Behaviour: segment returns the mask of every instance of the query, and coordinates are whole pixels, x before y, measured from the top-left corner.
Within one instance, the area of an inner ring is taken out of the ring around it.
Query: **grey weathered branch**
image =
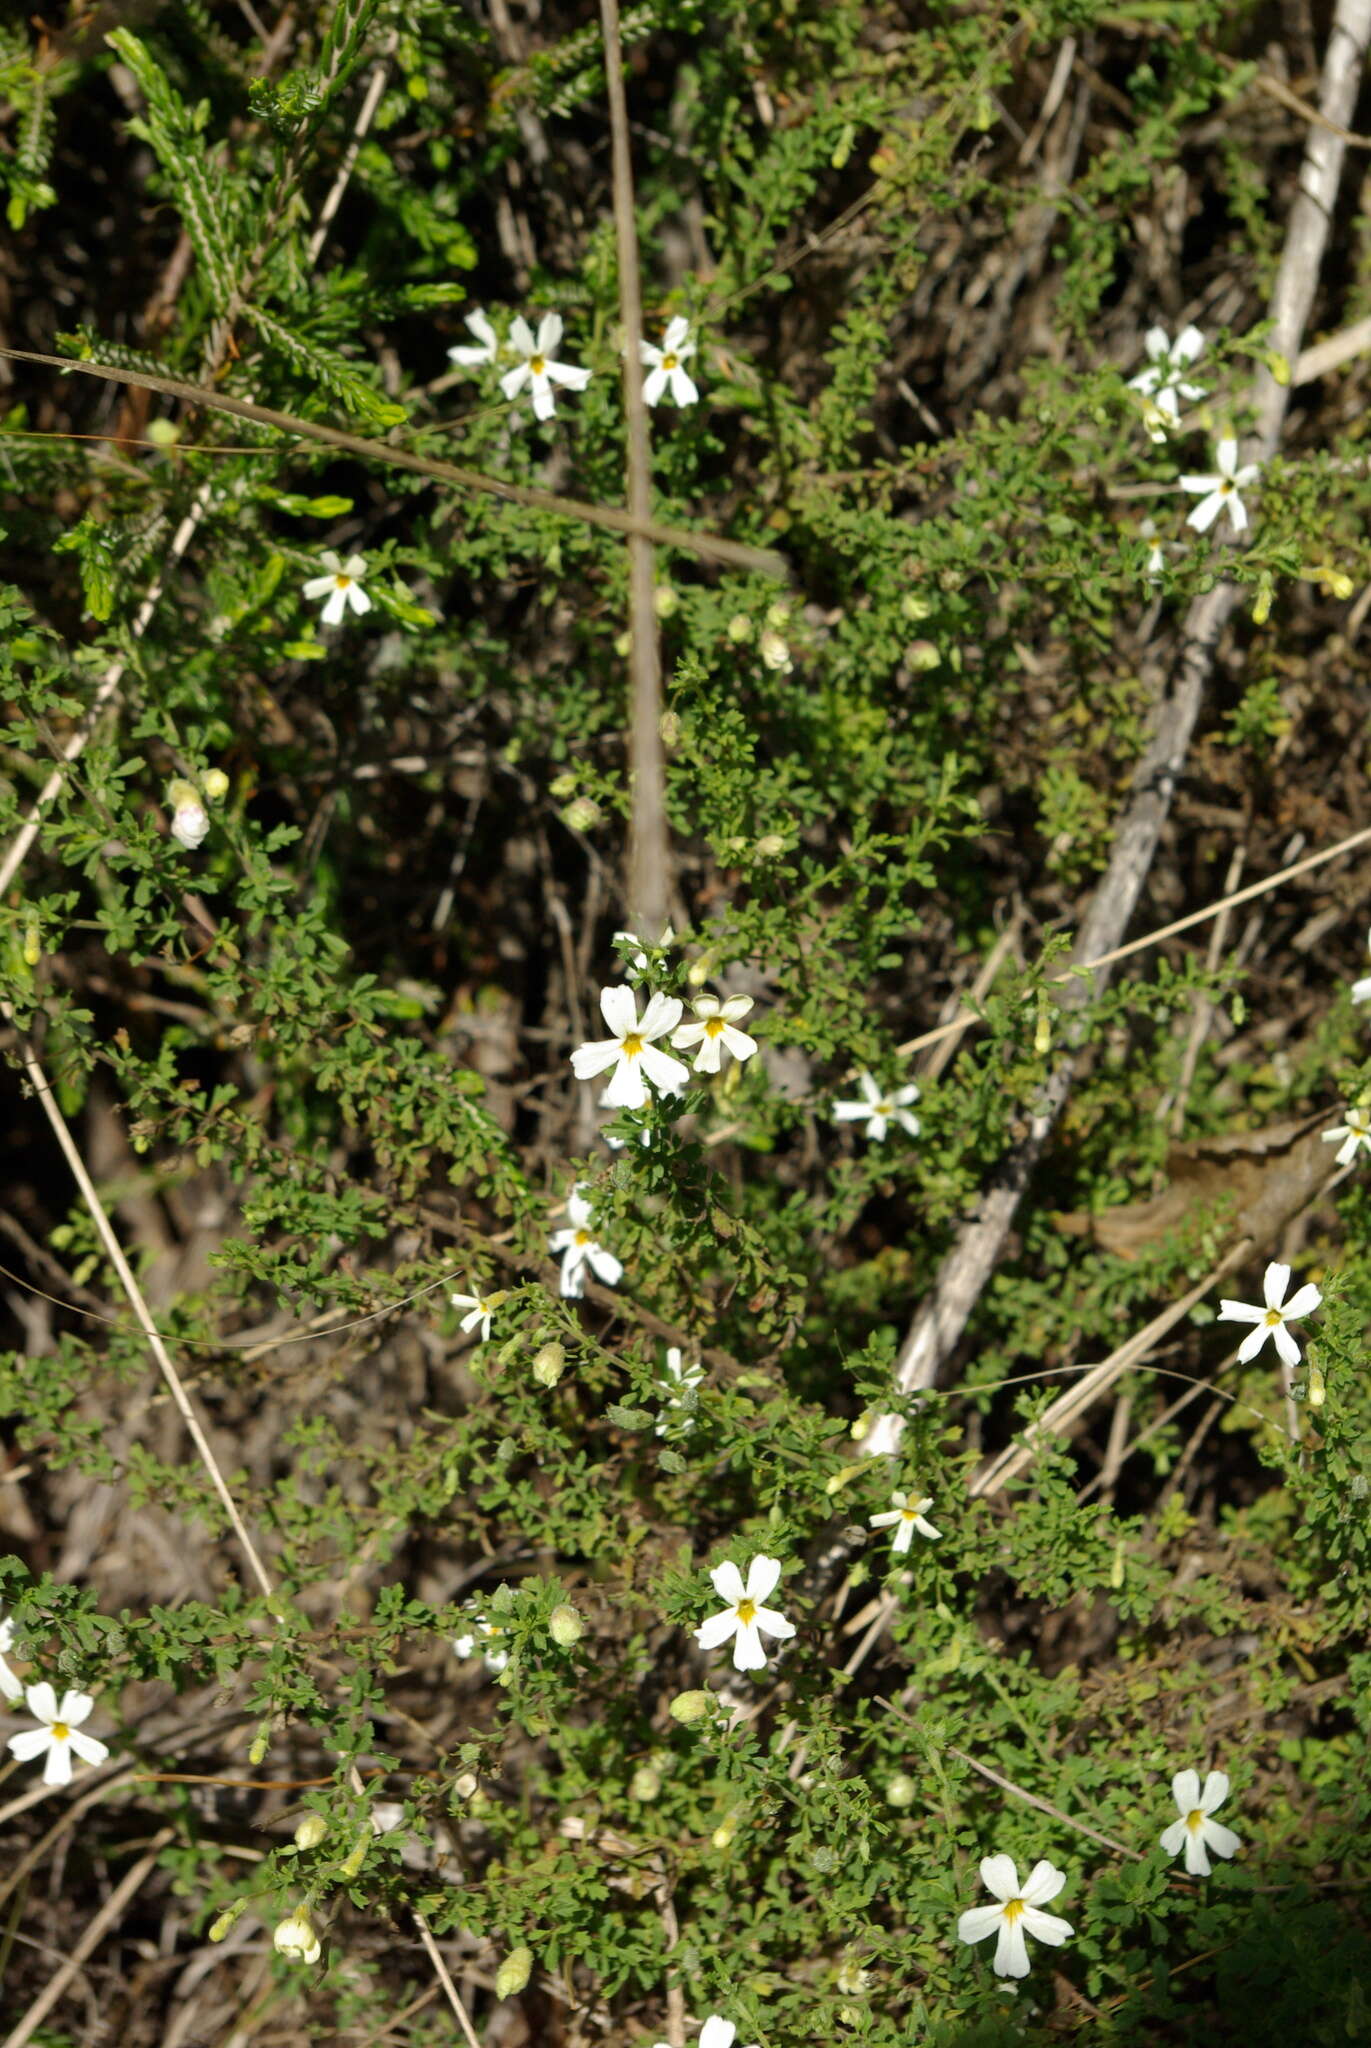
[[[1318,95],[1324,123],[1311,127],[1271,304],[1271,349],[1284,374],[1262,368],[1256,388],[1256,430],[1244,457],[1264,463],[1276,453],[1290,397],[1290,368],[1298,357],[1327,243],[1346,147],[1343,137],[1356,103],[1371,26],[1371,0],[1338,0]],[[1182,629],[1179,655],[1167,691],[1159,663],[1152,670],[1157,703],[1152,732],[1116,835],[1111,860],[1077,937],[1072,961],[1086,962],[1116,946],[1136,906],[1167,818],[1222,633],[1239,597],[1239,586],[1227,579],[1191,604]],[[1019,1201],[1073,1084],[1084,1019],[1068,1020],[1065,1048],[1036,1103],[1027,1132],[1001,1166],[1000,1173],[940,1266],[931,1295],[916,1314],[896,1360],[893,1391],[905,1398],[931,1386],[960,1337],[1004,1247]],[[888,1410],[875,1418],[862,1447],[870,1455],[896,1452],[903,1432],[903,1417]],[[1108,978],[1101,973],[1069,983],[1063,1006],[1081,1011]]]

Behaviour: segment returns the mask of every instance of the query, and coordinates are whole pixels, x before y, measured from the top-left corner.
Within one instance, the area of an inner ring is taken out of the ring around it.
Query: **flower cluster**
[[[1181,405],[1195,403],[1208,395],[1204,386],[1190,380],[1189,372],[1205,349],[1205,337],[1195,325],[1187,325],[1172,342],[1163,328],[1154,325],[1143,337],[1148,365],[1129,380],[1129,388],[1141,394],[1144,425],[1152,442],[1162,444],[1182,429]],[[1185,523],[1197,533],[1204,534],[1224,514],[1235,536],[1248,530],[1250,520],[1242,493],[1258,480],[1259,464],[1239,462],[1237,438],[1223,434],[1216,442],[1213,472],[1180,475],[1177,488],[1197,499]],[[1164,549],[1149,521],[1143,535],[1150,543],[1144,574],[1149,582],[1159,581],[1164,565]]]
[[[91,1766],[103,1763],[111,1753],[105,1744],[82,1732],[82,1725],[89,1717],[96,1703],[90,1695],[68,1688],[59,1699],[47,1680],[25,1685],[8,1665],[7,1655],[14,1647],[13,1621],[0,1618],[0,1693],[13,1704],[21,1700],[38,1726],[11,1734],[6,1745],[18,1762],[45,1759],[41,1782],[52,1787],[68,1785],[73,1777],[73,1755]]]
[[[1060,1894],[1068,1878],[1048,1860],[1037,1861],[1022,1884],[1013,1858],[999,1853],[981,1860],[980,1876],[996,1903],[971,1908],[960,1915],[957,1932],[963,1943],[974,1944],[996,1935],[993,1969],[997,1975],[1022,1978],[1030,1971],[1027,1936],[1059,1947],[1075,1933],[1070,1922],[1042,1909]],[[1211,1817],[1228,1795],[1230,1779],[1223,1772],[1209,1771],[1202,1792],[1198,1772],[1186,1768],[1173,1777],[1170,1788],[1181,1818],[1164,1829],[1158,1840],[1170,1858],[1184,1852],[1187,1874],[1208,1877],[1211,1871],[1207,1850],[1231,1859],[1241,1846],[1238,1835]]]
[[[449,348],[449,359],[462,370],[472,371],[511,362],[498,379],[503,397],[511,403],[527,388],[535,417],[544,423],[556,414],[556,390],[584,391],[593,372],[554,359],[563,339],[564,325],[561,315],[551,312],[542,315],[535,333],[523,315],[515,316],[503,343],[488,315],[478,308],[464,317],[477,342]],[[698,388],[684,366],[698,350],[687,319],[678,315],[667,323],[660,346],[640,340],[640,358],[647,372],[643,386],[643,401],[652,408],[668,395],[679,408],[693,405],[699,397]]]

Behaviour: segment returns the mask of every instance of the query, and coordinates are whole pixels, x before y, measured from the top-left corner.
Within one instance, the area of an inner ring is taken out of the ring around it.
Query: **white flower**
[[[568,1198],[566,1206],[570,1226],[553,1233],[549,1241],[549,1251],[562,1256],[561,1293],[565,1298],[579,1298],[584,1293],[584,1268],[588,1263],[595,1276],[607,1285],[616,1285],[622,1276],[623,1264],[596,1241],[591,1226],[591,1208],[578,1184]]]
[[[650,369],[644,383],[643,396],[647,407],[654,407],[668,389],[674,403],[682,407],[695,403],[699,395],[696,385],[682,366],[696,351],[696,344],[688,339],[689,321],[679,316],[670,321],[664,333],[661,348],[640,339],[641,360]]]
[[[1160,1836],[1161,1847],[1173,1858],[1184,1846],[1187,1872],[1192,1875],[1209,1876],[1211,1868],[1207,1852],[1211,1847],[1220,1857],[1233,1858],[1240,1846],[1240,1838],[1228,1828],[1209,1817],[1228,1795],[1230,1782],[1227,1775],[1218,1771],[1209,1771],[1201,1793],[1198,1772],[1187,1768],[1172,1778],[1172,1795],[1182,1817],[1170,1825]]]
[[[585,1043],[572,1053],[572,1066],[577,1077],[584,1080],[597,1076],[613,1064],[615,1070],[601,1100],[608,1106],[640,1110],[648,1100],[647,1080],[662,1093],[677,1093],[689,1079],[688,1068],[657,1047],[654,1041],[667,1036],[679,1022],[684,1007],[679,999],[656,993],[651,994],[640,1022],[634,992],[626,986],[602,989],[600,1007],[613,1038]]]
[[[1144,346],[1149,359],[1149,366],[1129,381],[1129,387],[1142,393],[1147,401],[1144,414],[1150,438],[1155,442],[1163,442],[1179,421],[1179,400],[1193,402],[1205,396],[1204,387],[1185,381],[1184,371],[1204,352],[1204,336],[1195,326],[1189,324],[1172,344],[1162,327],[1149,328],[1144,338]]]
[[[210,830],[210,822],[200,791],[193,782],[178,776],[167,783],[166,800],[172,810],[171,835],[182,845],[191,851],[197,849]]]
[[[695,1638],[701,1649],[714,1649],[735,1636],[733,1663],[739,1671],[763,1668],[767,1659],[758,1631],[780,1638],[793,1637],[796,1628],[782,1615],[763,1604],[776,1587],[781,1573],[780,1561],[760,1553],[751,1558],[746,1585],[737,1566],[729,1561],[713,1569],[709,1575],[719,1597],[729,1604],[723,1613],[711,1617],[695,1630]]]
[[[667,1349],[665,1360],[665,1377],[655,1382],[656,1389],[664,1398],[667,1410],[687,1410],[694,1405],[695,1391],[705,1378],[704,1369],[696,1362],[685,1366],[681,1349],[673,1346]],[[664,1413],[656,1425],[655,1434],[660,1437],[666,1434],[671,1419]],[[694,1428],[694,1418],[687,1413],[679,1424],[683,1432]]]
[[[1187,524],[1198,532],[1205,533],[1222,511],[1226,510],[1234,532],[1241,533],[1247,530],[1250,521],[1239,492],[1256,481],[1260,465],[1250,463],[1237,467],[1237,440],[1226,437],[1218,442],[1216,449],[1217,474],[1182,475],[1178,486],[1189,494],[1204,494],[1188,516]]]
[[[911,1136],[916,1136],[920,1130],[919,1120],[905,1107],[919,1098],[919,1087],[912,1083],[892,1091],[882,1091],[868,1072],[858,1074],[857,1085],[863,1099],[835,1101],[832,1112],[834,1119],[840,1122],[863,1121],[866,1126],[864,1135],[873,1142],[884,1141],[890,1121],[896,1122]]]
[[[698,2039],[697,2048],[733,2048],[737,2029],[735,2023],[728,2021],[717,2015],[711,2015],[705,2021]],[[654,2048],[668,2048],[668,2044],[658,2042]]]
[[[971,1908],[959,1917],[958,1932],[961,1941],[975,1944],[995,1932],[998,1938],[992,1966],[997,1974],[1020,1978],[1027,1975],[1030,1968],[1025,1936],[1029,1934],[1057,1947],[1070,1938],[1075,1930],[1063,1918],[1039,1910],[1062,1890],[1067,1876],[1045,1859],[1036,1863],[1021,1889],[1015,1863],[1009,1856],[1000,1854],[983,1859],[979,1868],[985,1887],[994,1894],[998,1904]]]
[[[0,1617],[0,1692],[7,1700],[16,1701],[22,1698],[25,1688],[6,1661],[7,1654],[13,1649],[14,1629],[12,1619]]]
[[[1371,1001],[1371,974],[1354,982],[1351,989],[1351,997],[1354,1004],[1360,1004]],[[1371,934],[1368,934],[1368,947],[1371,948]]]
[[[892,1543],[893,1553],[905,1553],[910,1549],[915,1529],[927,1539],[938,1539],[942,1533],[924,1518],[924,1512],[932,1503],[932,1496],[925,1496],[911,1504],[905,1492],[896,1490],[892,1495],[894,1510],[871,1515],[868,1520],[873,1530],[894,1526],[895,1532]]]
[[[310,1965],[318,1962],[321,1954],[321,1945],[306,1907],[302,1905],[285,1920],[278,1924],[273,1933],[273,1944],[278,1953],[291,1960]]]
[[[1221,1300],[1218,1320],[1253,1324],[1257,1326],[1243,1342],[1238,1353],[1239,1363],[1250,1362],[1271,1336],[1282,1362],[1292,1368],[1299,1363],[1301,1355],[1297,1343],[1285,1326],[1288,1319],[1300,1319],[1309,1315],[1321,1304],[1321,1291],[1312,1283],[1307,1283],[1285,1304],[1283,1298],[1291,1277],[1290,1266],[1272,1261],[1267,1267],[1264,1278],[1265,1307],[1260,1307],[1226,1299]]]
[[[72,1690],[65,1692],[59,1705],[52,1686],[45,1681],[28,1687],[25,1694],[27,1710],[42,1726],[12,1735],[7,1743],[11,1754],[21,1761],[33,1760],[46,1753],[43,1783],[50,1786],[67,1785],[72,1779],[72,1751],[87,1764],[97,1765],[105,1761],[110,1752],[105,1744],[79,1732],[80,1725],[88,1718],[95,1704],[91,1696]]]
[[[490,1623],[485,1617],[475,1617],[472,1630],[454,1639],[452,1645],[457,1656],[465,1660],[482,1653],[486,1670],[492,1675],[497,1675],[505,1669],[509,1662],[509,1651],[487,1646],[506,1633],[500,1626]]]
[[[1144,579],[1151,584],[1161,580],[1165,567],[1165,546],[1156,536],[1157,531],[1154,521],[1146,519],[1141,522],[1139,531],[1142,538],[1150,543],[1144,566]]]
[[[460,366],[469,368],[496,361],[499,350],[499,341],[491,322],[485,312],[478,309],[464,316],[468,329],[478,337],[480,346],[461,345],[450,348],[447,352],[449,359]]]
[[[745,994],[722,999],[709,995],[702,995],[690,1004],[696,1021],[681,1024],[671,1039],[672,1046],[684,1051],[695,1045],[700,1047],[694,1062],[694,1072],[712,1074],[720,1071],[722,1053],[725,1049],[741,1062],[757,1052],[757,1042],[749,1035],[735,1028],[737,1022],[753,1008],[753,999]]]
[[[526,384],[530,384],[534,416],[544,421],[552,417],[555,410],[554,384],[576,391],[585,389],[591,374],[589,370],[558,363],[551,356],[562,338],[563,324],[560,315],[549,313],[542,317],[535,337],[526,320],[518,315],[510,326],[509,349],[523,359],[500,379],[501,389],[507,399],[513,400]]]
[[[1336,1155],[1336,1162],[1339,1166],[1350,1164],[1360,1147],[1371,1149],[1371,1109],[1352,1105],[1344,1109],[1345,1123],[1321,1134],[1323,1142],[1343,1141]]]
[[[333,550],[321,552],[320,561],[327,573],[307,581],[303,587],[303,596],[309,600],[326,599],[321,616],[321,624],[331,626],[339,624],[349,608],[360,617],[372,608],[372,601],[366,594],[357,580],[365,571],[365,557],[353,553],[344,564]]]
[[[490,1340],[493,1315],[508,1297],[508,1290],[498,1290],[488,1295],[452,1293],[449,1298],[453,1308],[465,1308],[469,1311],[462,1319],[460,1329],[468,1332],[480,1325],[482,1342]]]

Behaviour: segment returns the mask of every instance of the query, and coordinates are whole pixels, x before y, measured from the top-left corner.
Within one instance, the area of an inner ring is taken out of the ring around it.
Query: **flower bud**
[[[602,820],[599,806],[587,797],[578,797],[569,804],[562,814],[563,822],[574,831],[589,832]]]
[[[1324,1375],[1320,1367],[1311,1360],[1308,1365],[1306,1398],[1311,1409],[1323,1406],[1326,1398],[1326,1385]]]
[[[208,1930],[208,1940],[213,1943],[223,1942],[245,1910],[247,1902],[244,1897],[235,1901],[216,1918]]]
[[[472,1800],[479,1788],[479,1781],[477,1775],[469,1770],[460,1774],[454,1781],[452,1788],[456,1796],[464,1800]]]
[[[655,1800],[660,1793],[662,1785],[661,1773],[652,1765],[641,1765],[634,1771],[630,1786],[630,1797],[642,1803],[649,1803]]]
[[[663,744],[668,747],[674,747],[679,744],[681,733],[681,722],[678,714],[670,709],[662,713],[659,722],[659,731]]]
[[[790,618],[790,608],[787,604],[778,601],[770,605],[765,616],[765,624],[773,630],[779,632],[783,630]]]
[[[307,1850],[316,1847],[325,1839],[329,1830],[327,1822],[319,1814],[311,1812],[305,1815],[296,1826],[294,1833],[294,1841],[298,1850]]]
[[[30,915],[26,922],[23,945],[23,959],[29,967],[37,966],[41,956],[41,936],[39,923],[36,916]]]
[[[254,1739],[248,1751],[248,1759],[251,1766],[260,1765],[266,1757],[270,1743],[270,1724],[262,1728]]]
[[[278,1953],[290,1960],[312,1965],[318,1961],[321,1954],[321,1945],[306,1907],[300,1905],[294,1913],[276,1927],[273,1936],[273,1944]]]
[[[631,648],[631,634],[626,631],[619,634],[614,641],[614,651],[620,658],[627,658]]]
[[[679,609],[680,601],[675,589],[668,585],[660,585],[654,590],[653,605],[656,616],[661,620],[670,619]]]
[[[212,801],[219,801],[227,794],[230,787],[228,775],[220,768],[211,768],[202,777],[201,784],[204,795]]]
[[[788,645],[782,636],[773,630],[763,630],[759,643],[759,649],[763,663],[772,670],[781,673],[789,673],[793,665]]]
[[[372,1841],[380,1830],[376,1824],[377,1815],[373,1811],[373,1816],[339,1867],[339,1877],[344,1884],[353,1881],[362,1871]]]
[[[758,840],[754,849],[755,856],[760,859],[776,858],[786,850],[786,842],[782,834],[770,833]]]
[[[905,658],[909,667],[916,672],[926,672],[937,668],[941,662],[940,652],[932,642],[925,640],[917,640],[910,643],[905,651]]]
[[[192,783],[177,777],[168,785],[167,798],[173,809],[171,835],[183,846],[190,850],[197,849],[209,831],[209,819],[198,792]]]
[[[564,1649],[573,1647],[585,1635],[585,1623],[575,1607],[568,1603],[560,1603],[552,1612],[549,1618],[549,1631],[555,1643]]]
[[[531,1949],[526,1946],[518,1946],[510,1952],[500,1966],[495,1979],[496,1998],[501,2000],[517,1995],[527,1986],[532,1972],[533,1956]]]
[[[912,1805],[917,1795],[917,1788],[913,1780],[908,1774],[901,1772],[894,1775],[887,1783],[885,1795],[888,1804],[898,1809],[907,1808]]]
[[[690,1725],[698,1721],[711,1711],[714,1697],[710,1691],[702,1689],[682,1691],[671,1700],[668,1710],[671,1717],[682,1725]]]
[[[550,1389],[557,1384],[564,1371],[566,1359],[564,1347],[558,1342],[552,1341],[540,1347],[532,1362],[532,1375],[539,1384]]]
[[[742,645],[752,637],[753,625],[749,617],[743,613],[735,613],[729,620],[726,627],[727,636],[734,644]]]
[[[913,593],[908,593],[901,599],[901,611],[906,620],[912,623],[919,623],[931,615],[933,607],[929,600]]]
[[[730,1814],[713,1832],[711,1837],[712,1845],[718,1849],[724,1849],[730,1846],[736,1835],[737,1829],[737,1818]]]
[[[562,773],[553,779],[549,786],[549,794],[555,799],[559,801],[574,795],[577,787],[577,779],[573,773]]]

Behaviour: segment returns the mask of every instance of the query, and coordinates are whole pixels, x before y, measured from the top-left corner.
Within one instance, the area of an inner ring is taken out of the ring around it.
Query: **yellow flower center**
[[[1234,488],[1233,480],[1225,479],[1219,483],[1219,490],[1220,494],[1225,496],[1231,494]]]
[[[644,1042],[641,1036],[636,1032],[632,1032],[624,1037],[621,1043],[621,1055],[630,1058],[638,1056],[642,1052]]]
[[[918,1519],[919,1510],[909,1506],[905,1506],[900,1509],[900,1514],[904,1520],[912,1522]]]
[[[1186,1825],[1192,1832],[1202,1828],[1206,1816],[1201,1809],[1196,1808],[1191,1810],[1186,1817]]]
[[[70,1728],[66,1723],[58,1721],[51,1724],[51,1734],[54,1740],[65,1742],[70,1739]]]
[[[339,573],[334,578],[335,589],[343,590],[347,589],[350,585],[353,579],[345,574]]]
[[[1273,1308],[1267,1308],[1263,1319],[1266,1326],[1273,1327],[1280,1325],[1283,1320],[1283,1311]]]
[[[574,1241],[576,1246],[586,1246],[592,1242],[592,1235],[587,1229],[581,1228],[576,1231]]]
[[[713,1017],[704,1022],[705,1036],[712,1039],[721,1036],[725,1028],[724,1019]]]
[[[1025,1910],[1025,1901],[1021,1898],[1017,1897],[1005,1902],[1003,1910],[1003,1915],[1006,1921],[1012,1926],[1021,1918]]]
[[[755,1603],[749,1599],[745,1598],[738,1603],[736,1610],[738,1620],[741,1625],[750,1625],[755,1619],[757,1609]]]
[[[678,357],[673,353],[667,353],[662,356],[661,363],[662,370],[673,371],[678,365]]]
[[[545,359],[542,355],[536,354],[529,359],[530,370],[534,376],[542,376],[545,371]]]

